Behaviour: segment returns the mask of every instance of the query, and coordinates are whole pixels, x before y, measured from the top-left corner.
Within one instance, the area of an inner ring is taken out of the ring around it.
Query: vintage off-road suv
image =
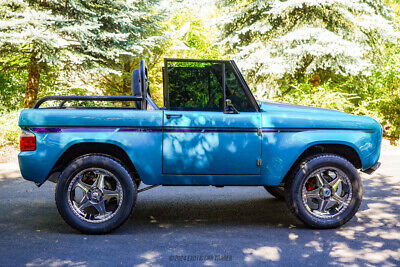
[[[23,110],[20,116],[19,125],[22,129],[19,159],[22,177],[39,185],[49,180],[57,183],[55,197],[58,210],[68,224],[84,233],[106,233],[121,225],[131,215],[138,193],[158,185],[169,186],[179,185],[194,186],[262,186],[278,199],[285,199],[290,210],[307,225],[314,228],[334,228],[346,223],[358,211],[362,198],[362,183],[357,169],[370,173],[378,168],[382,133],[382,126],[370,117],[351,115],[337,111],[292,105],[257,102],[235,63],[229,60],[206,60],[166,59],[163,70],[164,84],[164,107],[159,108],[150,97],[145,62],[141,61],[140,68],[133,71],[132,80],[133,96],[50,96],[40,99],[33,109]],[[93,105],[94,101],[123,101],[128,105],[116,107]],[[52,107],[39,108],[44,102],[58,104]],[[149,186],[138,190],[140,182]],[[86,101],[84,106],[78,104]]]

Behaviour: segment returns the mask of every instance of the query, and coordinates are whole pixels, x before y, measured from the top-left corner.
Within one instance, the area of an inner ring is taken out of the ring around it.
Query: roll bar
[[[143,99],[142,97],[134,96],[56,96],[52,95],[54,96],[48,96],[44,97],[37,101],[33,108],[37,109],[44,103],[48,101],[55,100],[60,100],[62,101],[60,105],[57,107],[62,108],[65,103],[65,102],[70,101],[142,101]]]
[[[47,96],[42,98],[36,102],[33,109],[38,109],[42,104],[48,101],[54,100],[63,101],[59,104],[58,108],[63,108],[64,104],[69,101],[135,101],[136,107],[146,111],[148,104],[154,109],[159,109],[153,100],[152,100],[148,91],[148,85],[147,69],[143,58],[140,62],[140,68],[134,71],[132,76],[132,86],[133,96],[53,96]],[[135,75],[135,71],[139,72]],[[136,89],[136,85],[138,88]]]

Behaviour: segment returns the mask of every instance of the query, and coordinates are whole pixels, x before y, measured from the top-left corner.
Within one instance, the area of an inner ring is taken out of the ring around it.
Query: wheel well
[[[346,145],[338,144],[320,144],[309,147],[305,150],[294,163],[291,168],[283,179],[284,184],[286,180],[291,178],[298,165],[307,158],[317,154],[326,153],[334,154],[342,157],[346,159],[351,163],[352,163],[355,168],[358,169],[362,168],[361,160],[357,152],[351,147]]]
[[[135,167],[126,152],[119,146],[107,143],[87,142],[89,143],[80,143],[73,145],[67,149],[57,161],[50,173],[52,174],[61,172],[68,164],[78,157],[85,155],[92,154],[99,154],[108,156],[116,160],[125,166],[131,174],[135,181],[140,181],[140,178],[137,172]],[[57,178],[52,180],[58,180],[58,175]]]

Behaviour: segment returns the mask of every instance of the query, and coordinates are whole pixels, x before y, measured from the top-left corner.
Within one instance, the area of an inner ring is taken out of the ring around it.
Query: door
[[[261,129],[261,114],[249,101],[232,66],[227,62],[211,62],[207,64],[203,61],[199,63],[186,61],[171,67],[166,66],[168,84],[166,109],[163,115],[163,137],[162,168],[163,174],[180,175],[260,175],[261,143],[261,137],[258,133],[258,129]]]
[[[257,164],[257,160],[261,158],[261,137],[256,133],[261,124],[260,114],[255,112],[249,112],[237,114],[226,114],[222,112],[204,112],[182,111],[164,111],[164,118],[163,141],[163,174],[212,175],[235,175],[239,174],[243,175],[247,174],[251,175],[260,174],[260,168]]]

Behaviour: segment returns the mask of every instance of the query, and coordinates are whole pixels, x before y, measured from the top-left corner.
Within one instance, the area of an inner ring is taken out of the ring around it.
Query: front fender
[[[366,169],[375,164],[379,157],[380,143],[377,139],[375,131],[343,130],[325,130],[323,131],[311,129],[297,132],[276,132],[263,134],[263,140],[262,144],[263,158],[262,178],[264,183],[268,185],[279,185],[285,176],[296,161],[307,149],[315,145],[334,144],[347,146],[355,150],[359,157],[362,165],[362,169]]]

